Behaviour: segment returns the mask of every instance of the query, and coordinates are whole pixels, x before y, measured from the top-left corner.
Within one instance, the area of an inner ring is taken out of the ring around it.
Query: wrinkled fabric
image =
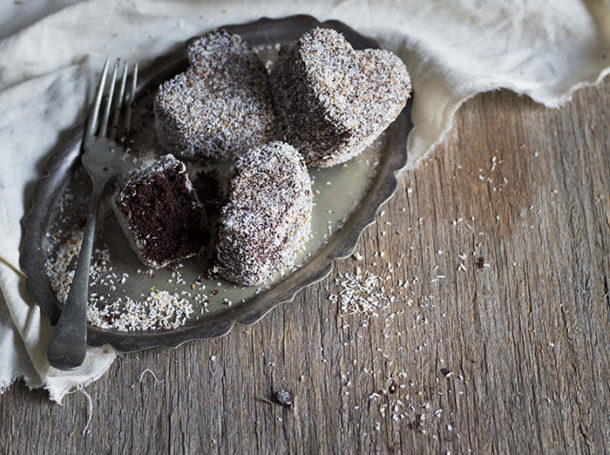
[[[252,21],[264,16],[276,18],[297,14],[311,14],[320,20],[339,19],[362,33],[376,37],[383,46],[401,56],[411,73],[415,97],[411,116],[415,126],[408,143],[409,166],[414,167],[443,137],[452,126],[453,116],[462,102],[478,93],[505,87],[552,108],[568,101],[574,89],[599,82],[610,70],[610,11],[606,0],[504,1],[453,0],[320,1],[300,2],[188,1],[96,0],[72,4],[74,0],[33,1],[15,5],[11,0],[0,0],[0,10],[8,12],[0,21],[0,141],[3,160],[0,173],[0,393],[19,377],[30,387],[46,387],[52,400],[60,402],[67,392],[99,378],[111,365],[117,353],[110,347],[90,348],[84,366],[73,372],[59,372],[48,365],[45,356],[51,328],[46,316],[25,294],[19,264],[19,249],[22,238],[22,220],[29,205],[32,183],[43,174],[45,159],[72,126],[83,121],[105,56],[126,58],[143,66],[183,41],[224,24]],[[33,9],[20,15],[19,7]]]

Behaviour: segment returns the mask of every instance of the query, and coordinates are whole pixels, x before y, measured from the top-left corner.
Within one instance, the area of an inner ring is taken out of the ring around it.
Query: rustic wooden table
[[[120,357],[106,375],[86,389],[93,399],[93,413],[87,432],[87,399],[79,392],[66,397],[64,407],[50,403],[44,391],[30,391],[20,382],[0,397],[0,452],[14,454],[43,453],[471,453],[604,453],[610,444],[609,342],[610,222],[610,78],[599,87],[582,90],[561,110],[548,110],[510,92],[485,93],[466,103],[459,111],[454,128],[438,149],[417,169],[405,173],[397,193],[362,238],[357,250],[364,258],[340,261],[329,278],[299,293],[294,302],[277,309],[253,327],[239,327],[221,339],[191,342],[175,350],[156,349]],[[386,294],[397,297],[375,314],[346,314],[329,296],[340,289],[334,282],[345,273],[355,273],[357,267],[386,279]],[[295,396],[292,408],[273,403],[273,393],[284,388]]]

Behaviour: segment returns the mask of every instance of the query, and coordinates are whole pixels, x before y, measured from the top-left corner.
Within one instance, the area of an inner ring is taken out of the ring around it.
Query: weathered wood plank
[[[277,309],[253,327],[238,328],[222,339],[189,343],[175,350],[156,349],[120,358],[103,378],[86,389],[93,397],[94,411],[87,434],[81,435],[87,420],[86,400],[79,392],[68,397],[64,406],[50,405],[44,393],[18,384],[0,398],[0,453],[390,453],[603,453],[610,442],[608,328],[610,252],[610,143],[609,126],[610,83],[608,79],[601,87],[581,90],[567,107],[553,112],[508,92],[484,94],[468,102],[457,114],[456,126],[436,152],[419,169],[405,173],[396,196],[363,237],[358,249],[364,260],[348,259],[339,263],[330,278],[301,292],[292,304]],[[383,277],[398,297],[379,316],[345,315],[327,296],[339,289],[332,281],[344,272],[355,273],[357,266]],[[267,402],[275,391],[289,389],[297,399],[291,409]],[[395,291],[407,279],[410,288]]]

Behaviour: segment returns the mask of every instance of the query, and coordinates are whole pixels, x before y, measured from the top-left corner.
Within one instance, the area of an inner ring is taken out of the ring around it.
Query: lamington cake
[[[399,114],[405,105],[411,91],[410,77],[405,66],[399,58],[389,51],[377,49],[354,50],[342,34],[332,29],[316,28],[304,35],[292,46],[282,48],[272,71],[272,80],[275,108],[283,127],[286,140],[300,151],[308,165],[328,167],[344,162],[354,157],[377,138]]]
[[[130,178],[118,188],[112,199],[113,210],[133,250],[145,265],[155,268],[163,267],[175,261],[196,255],[209,240],[209,234],[205,224],[204,210],[190,181],[184,164],[168,153]]]
[[[155,126],[159,140],[168,151],[188,160],[225,160],[235,158],[249,149],[265,143],[273,139],[276,122],[273,111],[269,75],[262,62],[238,35],[220,31],[207,34],[193,42],[188,48],[189,68],[161,85],[154,101]]]
[[[216,260],[212,273],[243,285],[254,285],[261,284],[275,274],[283,271],[293,265],[296,253],[303,247],[309,236],[311,228],[312,196],[311,182],[302,158],[295,148],[283,142],[273,142],[250,150],[237,160],[234,174],[230,182],[228,202],[221,210],[214,244]]]

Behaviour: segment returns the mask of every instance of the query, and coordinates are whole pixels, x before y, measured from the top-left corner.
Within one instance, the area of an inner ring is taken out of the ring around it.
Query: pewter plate
[[[190,305],[192,312],[183,324],[174,328],[124,331],[115,328],[103,328],[88,324],[88,343],[95,346],[109,344],[124,352],[159,346],[176,346],[188,340],[220,336],[229,332],[234,324],[248,325],[256,322],[277,305],[290,302],[299,290],[324,278],[331,272],[333,261],[351,255],[363,230],[372,223],[378,208],[393,195],[397,186],[396,174],[407,164],[406,142],[412,126],[410,118],[411,99],[400,115],[374,144],[348,163],[327,169],[309,169],[314,191],[313,234],[297,261],[298,266],[261,287],[240,287],[228,281],[204,279],[209,258],[201,257],[187,260],[177,269],[148,270],[131,251],[107,203],[101,206],[91,280],[89,305],[98,308],[113,302],[145,300],[153,292],[166,291]],[[88,179],[80,164],[81,143],[84,126],[78,125],[64,143],[53,152],[47,163],[47,173],[35,186],[31,212],[24,218],[25,234],[20,260],[26,279],[27,292],[55,324],[61,312],[60,300],[65,297],[67,286],[58,285],[58,275],[66,276],[75,265],[73,261],[62,260],[69,251],[75,252],[74,243],[82,229],[89,189]],[[330,21],[320,24],[314,17],[300,15],[281,19],[262,19],[252,23],[222,27],[241,36],[258,51],[262,60],[271,66],[279,44],[289,43],[311,28],[319,25],[341,31],[355,49],[380,48],[375,40],[361,35],[340,22]],[[152,63],[142,74],[138,87],[136,126],[133,149],[126,162],[136,167],[147,159],[161,154],[152,126],[151,99],[159,84],[187,67],[186,44]],[[115,321],[106,316],[101,325],[111,326]],[[230,168],[230,164],[220,164],[220,174]]]

